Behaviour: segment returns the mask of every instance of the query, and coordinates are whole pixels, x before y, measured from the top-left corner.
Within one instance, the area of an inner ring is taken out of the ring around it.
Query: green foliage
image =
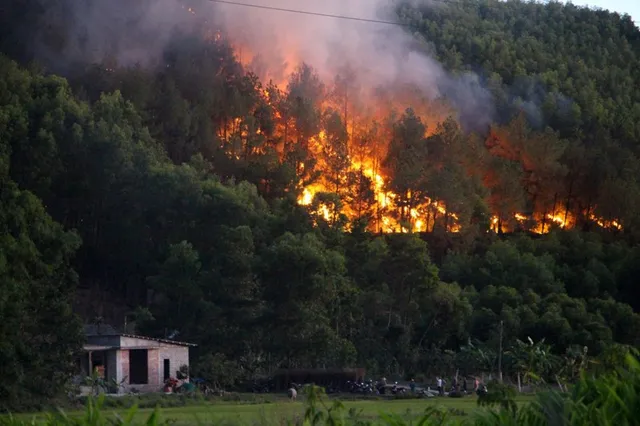
[[[346,411],[343,404],[335,399],[330,405],[322,389],[312,385],[305,387],[303,394],[305,403],[304,415],[294,424],[313,425],[366,425],[379,424],[393,426],[416,424],[423,426],[438,425],[460,426],[527,425],[581,425],[636,424],[639,396],[640,365],[634,356],[629,356],[618,369],[598,377],[583,376],[570,393],[539,393],[534,401],[517,407],[513,399],[514,389],[491,382],[488,395],[477,400],[482,407],[471,415],[463,417],[459,411],[452,412],[430,405],[421,415],[413,416],[408,412],[406,416],[381,412],[376,419],[367,419],[355,410]],[[132,406],[124,416],[107,417],[104,396],[96,400],[89,399],[83,416],[71,416],[60,410],[55,414],[48,414],[41,424],[50,425],[99,425],[114,424],[131,426],[141,424],[153,426],[160,422],[162,412],[157,408],[144,420],[136,416],[137,406]],[[4,426],[22,426],[36,423],[11,416],[2,416],[0,422]]]
[[[241,373],[240,368],[237,363],[232,360],[227,359],[225,355],[220,353],[214,354],[207,354],[201,357],[193,369],[195,376],[205,379],[209,383],[216,389],[224,389],[233,386],[239,378]]]
[[[585,375],[573,388],[570,394],[548,393],[538,394],[535,402],[515,410],[503,410],[498,413],[483,413],[475,420],[475,424],[517,424],[521,425],[538,424],[583,425],[616,424],[633,424],[637,423],[636,414],[636,407],[640,396],[638,395],[640,372],[640,366],[635,356],[629,356],[623,364],[605,374],[596,377]]]
[[[399,12],[400,16],[428,39],[442,62],[458,70],[480,65],[491,79],[512,87],[512,96],[524,104],[537,96],[543,97],[537,100],[544,122],[552,122],[554,126],[588,139],[605,135],[636,144],[640,135],[637,126],[628,122],[640,112],[634,103],[638,101],[637,70],[640,59],[636,50],[639,30],[630,17],[604,11],[593,11],[571,4],[554,3],[514,2],[495,3],[484,1],[462,3],[440,8],[403,6]],[[564,96],[576,101],[569,109],[561,100]],[[450,25],[461,19],[467,22],[466,26]],[[496,99],[505,99],[504,95],[496,94]],[[615,83],[607,79],[617,76]],[[536,17],[530,20],[521,16]]]
[[[78,66],[71,80],[26,69],[0,55],[0,364],[5,379],[0,386],[0,409],[16,408],[56,396],[73,370],[72,356],[80,344],[79,324],[71,309],[77,279],[89,295],[77,308],[85,320],[99,311],[114,314],[106,322],[119,322],[129,312],[138,332],[163,337],[169,334],[198,344],[193,371],[223,387],[279,368],[365,366],[369,374],[430,377],[457,373],[495,375],[526,385],[571,385],[586,371],[600,374],[621,363],[629,347],[640,345],[640,293],[636,284],[640,260],[639,171],[640,135],[638,30],[627,17],[555,3],[488,2],[483,0],[431,7],[401,4],[398,16],[431,42],[436,56],[455,73],[481,68],[494,98],[497,120],[486,133],[468,135],[452,117],[430,130],[415,109],[349,134],[349,120],[339,111],[321,106],[328,96],[345,97],[351,80],[345,75],[326,85],[309,64],[295,70],[285,91],[265,84],[242,69],[230,44],[188,34],[172,36],[159,68]],[[29,56],[18,33],[53,43],[56,53],[66,50],[65,14],[46,14],[39,1],[9,2],[0,19],[0,49],[23,61]],[[413,209],[430,203],[419,213],[429,233],[379,235],[381,207],[374,198],[375,179],[349,164],[369,158],[388,176],[385,189],[395,191],[395,220],[410,231]],[[514,213],[535,214],[545,217],[539,225],[553,232],[534,238],[518,232],[505,238],[485,231],[530,230],[532,219],[516,220]],[[321,183],[324,189],[305,207],[296,202],[304,187]],[[560,212],[576,226],[572,231],[556,229],[546,215]],[[313,138],[322,130],[326,140],[312,150]],[[445,204],[457,216],[437,210],[436,202]],[[610,224],[599,227],[591,214]]]
[[[141,394],[137,395],[122,395],[114,398],[106,396],[101,404],[104,409],[115,410],[123,410],[137,407],[140,409],[173,408],[203,406],[220,403],[225,404],[253,405],[258,404],[269,404],[277,402],[283,399],[281,395],[268,394],[262,394],[252,395],[227,392],[222,395],[207,395],[197,392],[192,392],[188,393],[177,393],[166,395],[163,393]],[[73,411],[86,408],[87,404],[90,399],[96,399],[95,395],[94,396],[82,397],[72,401],[59,401],[59,407],[64,407]]]
[[[512,386],[506,385],[496,381],[492,381],[487,386],[488,393],[479,393],[477,401],[478,405],[482,407],[498,407],[501,409],[515,414],[517,410],[517,406],[515,401],[516,391]]]
[[[70,266],[70,259],[79,244],[79,238],[73,232],[67,232],[47,214],[41,202],[32,194],[19,188],[5,177],[0,176],[0,315],[2,321],[0,328],[0,370],[6,379],[0,385],[0,411],[18,408],[23,409],[60,394],[74,369],[73,356],[81,341],[80,323],[72,311],[71,304],[77,276]]]
[[[512,218],[514,211],[556,211],[560,208],[579,215],[581,209],[593,210],[594,214],[609,218],[618,216],[630,224],[637,220],[638,182],[630,171],[638,168],[637,156],[640,139],[638,73],[640,58],[637,47],[640,31],[630,17],[599,10],[595,11],[571,4],[509,1],[500,3],[480,0],[434,7],[401,1],[396,11],[402,21],[424,40],[429,40],[428,51],[454,73],[480,72],[493,96],[496,122],[486,143],[491,159],[491,172],[484,177],[491,193],[489,202],[494,212],[498,213],[500,224],[517,225]],[[588,226],[588,220],[578,218],[578,226]]]
[[[36,134],[40,125],[51,135],[44,151],[5,156],[8,176],[46,200],[48,211],[67,228],[75,228],[84,241],[75,262],[83,283],[127,300],[137,332],[161,336],[177,330],[177,338],[198,343],[200,355],[215,354],[231,373],[215,378],[229,386],[241,379],[281,367],[340,366],[364,365],[373,374],[404,376],[419,373],[429,377],[462,368],[468,373],[497,374],[498,325],[504,323],[504,348],[513,348],[519,340],[546,338],[555,356],[576,345],[588,347],[595,356],[614,341],[633,345],[640,336],[640,317],[620,301],[634,290],[630,284],[617,295],[618,281],[630,283],[635,253],[626,242],[610,243],[597,236],[575,232],[552,233],[536,240],[522,236],[496,242],[479,235],[446,254],[436,237],[427,242],[415,234],[378,236],[357,228],[345,234],[339,226],[322,226],[289,196],[277,195],[276,184],[233,180],[203,151],[186,164],[174,165],[146,130],[143,117],[119,92],[101,95],[92,106],[75,99],[65,81],[24,71],[3,59],[7,103],[3,110],[14,124],[6,129],[6,153],[19,152],[23,135]],[[548,383],[575,381],[578,371],[553,362],[541,372],[524,371],[519,359],[507,351],[502,367],[505,375],[515,380],[520,371],[526,383],[536,373]],[[453,122],[441,124],[442,134],[428,140],[434,160],[465,149]],[[38,114],[30,94],[42,85],[50,89],[52,101],[39,100],[56,108],[58,127],[51,127],[51,120],[26,120]],[[419,119],[409,111],[396,125],[397,146],[411,142],[404,138],[421,130]],[[300,91],[316,96],[319,90],[310,71],[300,70]],[[481,340],[481,351],[466,352],[463,343],[471,338]],[[324,117],[318,125],[328,124],[340,138],[339,118]],[[391,151],[386,167],[392,167],[404,150]],[[313,110],[298,118],[315,127]],[[337,168],[339,151],[326,152]],[[88,304],[85,317],[97,308]],[[425,173],[440,173],[438,167]]]

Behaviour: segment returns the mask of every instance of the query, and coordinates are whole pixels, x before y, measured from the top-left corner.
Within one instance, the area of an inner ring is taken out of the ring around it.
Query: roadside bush
[[[487,384],[488,392],[479,394],[477,402],[480,407],[499,407],[504,410],[515,413],[517,409],[517,406],[515,400],[517,393],[515,388],[509,385],[494,380]]]

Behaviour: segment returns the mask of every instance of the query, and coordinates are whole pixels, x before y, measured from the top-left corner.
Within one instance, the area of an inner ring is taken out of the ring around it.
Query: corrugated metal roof
[[[127,346],[120,346],[115,349],[122,350],[139,350],[154,349],[158,349],[162,346],[155,344],[152,343],[148,345]]]
[[[90,345],[84,345],[83,350],[87,352],[103,351],[112,350],[129,350],[152,349],[159,349],[161,346],[158,344],[151,343],[148,345],[124,346],[112,346]]]
[[[198,345],[191,343],[183,342],[165,339],[148,337],[144,336],[135,335],[131,334],[119,333],[118,335],[122,337],[134,338],[139,339],[143,339],[153,341],[180,346],[186,346],[195,347]]]

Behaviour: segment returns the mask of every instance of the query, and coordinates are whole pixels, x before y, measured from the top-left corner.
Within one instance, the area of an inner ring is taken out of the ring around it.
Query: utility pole
[[[503,342],[503,320],[500,321],[499,336],[499,354],[498,365],[499,379],[502,384],[503,379],[502,370],[502,364]]]

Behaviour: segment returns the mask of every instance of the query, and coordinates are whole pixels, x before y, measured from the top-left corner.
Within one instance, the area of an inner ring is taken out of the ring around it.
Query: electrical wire
[[[210,2],[214,3],[230,5],[276,11],[307,15],[324,17],[372,23],[409,27],[413,24],[399,22],[364,18],[316,12],[314,12],[269,6],[225,0],[207,0]],[[430,2],[437,3],[460,5],[466,3],[465,1],[453,0],[429,0]],[[585,6],[590,8],[592,6]]]
[[[231,5],[255,8],[276,11],[300,14],[349,20],[365,22],[401,26],[410,26],[410,24],[400,23],[402,22],[380,20],[363,18],[332,14],[306,11],[261,5],[225,0],[208,0],[209,2]],[[443,0],[430,0],[445,3],[460,3],[458,2]]]

